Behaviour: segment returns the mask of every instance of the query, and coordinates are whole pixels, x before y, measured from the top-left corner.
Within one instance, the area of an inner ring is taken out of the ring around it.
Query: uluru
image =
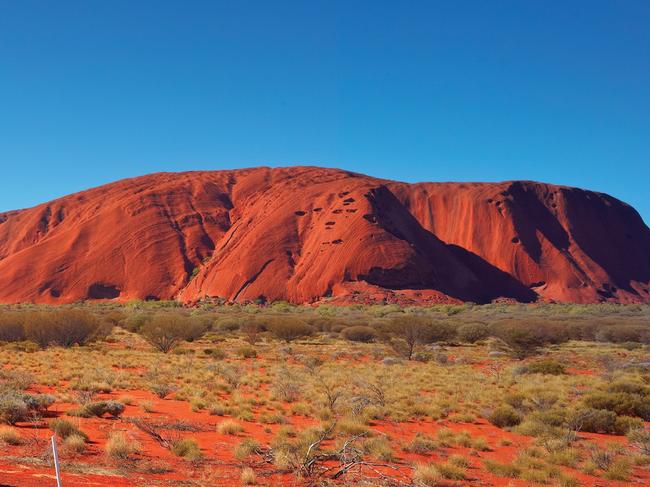
[[[380,179],[343,170],[313,167],[260,168],[153,174],[112,183],[29,208],[0,214],[0,303],[67,303],[85,300],[179,300],[188,304],[214,298],[229,302],[391,302],[419,304],[468,301],[482,303],[503,299],[523,302],[546,301],[586,303],[601,302],[635,303],[650,302],[650,231],[634,208],[608,195],[570,187],[526,181],[491,183],[406,183]]]

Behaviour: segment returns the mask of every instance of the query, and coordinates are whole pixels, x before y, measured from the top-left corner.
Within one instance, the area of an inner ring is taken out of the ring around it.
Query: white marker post
[[[62,487],[61,479],[60,474],[60,470],[58,456],[56,440],[56,436],[52,436],[51,438],[51,442],[53,455],[53,459],[55,467],[56,477],[57,483],[57,487]]]

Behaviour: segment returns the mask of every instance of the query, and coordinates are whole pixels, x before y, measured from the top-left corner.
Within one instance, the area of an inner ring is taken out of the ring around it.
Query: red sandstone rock
[[[72,195],[33,208],[0,214],[0,302],[64,303],[87,299],[179,299],[190,303],[208,297],[221,297],[230,301],[283,300],[299,303],[320,301],[327,298],[339,303],[366,302],[424,303],[469,301],[486,302],[503,297],[527,302],[540,299],[570,302],[650,302],[650,231],[633,208],[609,196],[573,188],[530,182],[408,184],[383,180],[339,170],[308,167],[157,174],[125,180]]]

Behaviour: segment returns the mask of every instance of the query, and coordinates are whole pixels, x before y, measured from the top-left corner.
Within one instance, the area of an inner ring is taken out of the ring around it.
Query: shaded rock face
[[[633,208],[605,194],[533,182],[477,183],[399,183],[334,169],[295,167],[157,174],[125,180],[62,198],[33,208],[0,214],[0,302],[64,303],[88,299],[177,299],[187,302],[219,297],[229,301],[286,300],[296,303],[316,302],[327,298],[335,302],[488,302],[502,297],[525,302],[541,299],[568,302],[650,302],[650,231]]]

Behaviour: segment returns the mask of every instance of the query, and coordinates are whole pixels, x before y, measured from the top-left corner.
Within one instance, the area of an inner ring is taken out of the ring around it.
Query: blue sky
[[[333,166],[405,181],[490,181],[528,179],[578,186],[612,194],[636,207],[648,223],[650,218],[650,3],[646,1],[402,1],[152,1],[0,1],[0,211],[28,206],[109,181],[150,172],[300,164]]]

